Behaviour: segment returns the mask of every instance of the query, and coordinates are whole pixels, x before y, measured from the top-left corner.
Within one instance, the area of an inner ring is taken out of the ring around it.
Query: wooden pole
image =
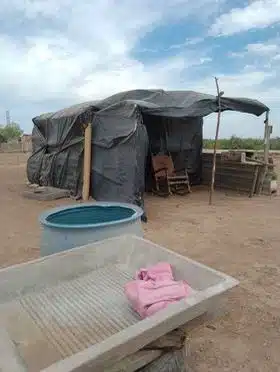
[[[83,180],[82,199],[85,201],[89,200],[90,193],[91,163],[91,153],[92,143],[91,145],[92,139],[92,126],[89,122],[85,129],[84,142],[84,153],[83,174]]]
[[[259,164],[256,164],[255,167],[253,180],[252,185],[250,192],[249,197],[252,198],[255,192],[257,180],[260,166]]]
[[[269,111],[267,111],[264,123],[265,123],[264,138],[264,165],[263,172],[261,178],[260,185],[258,190],[258,194],[261,194],[263,189],[264,182],[268,171],[269,152],[270,146],[270,132],[271,128],[269,125]]]
[[[268,164],[269,155],[270,141],[270,135],[269,118],[269,111],[267,111],[266,113],[265,122],[264,120],[265,126],[264,143],[264,163],[267,164]]]
[[[214,190],[215,179],[216,165],[216,159],[217,143],[219,132],[220,123],[221,111],[221,97],[223,94],[223,92],[220,92],[218,81],[218,79],[219,78],[215,77],[215,81],[217,92],[218,108],[217,121],[215,138],[214,147],[213,159],[212,170],[212,174],[210,190],[209,197],[209,205],[213,204],[212,203],[212,197]]]

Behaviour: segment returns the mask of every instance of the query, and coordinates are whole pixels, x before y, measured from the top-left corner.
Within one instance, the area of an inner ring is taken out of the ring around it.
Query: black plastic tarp
[[[130,105],[136,104],[141,107],[142,111],[151,114],[170,117],[204,117],[218,110],[217,96],[191,91],[175,91],[153,90],[134,90],[116,94],[108,98],[98,102],[95,104],[101,109],[105,109],[110,106],[126,101]],[[221,96],[221,105],[222,111],[231,110],[252,114],[259,116],[270,109],[267,106],[257,100],[245,98],[235,98]]]
[[[135,90],[117,94],[103,100],[86,102],[54,113],[45,114],[33,119],[33,153],[28,161],[27,174],[30,182],[62,188],[69,189],[76,195],[81,193],[83,160],[83,140],[84,126],[90,122],[93,128],[92,147],[92,161],[91,194],[97,200],[125,201],[140,204],[147,177],[147,163],[150,151],[155,152],[165,150],[172,154],[175,165],[186,166],[193,182],[199,182],[201,174],[202,132],[203,117],[218,110],[217,100],[215,96],[188,91]],[[250,113],[258,116],[269,109],[259,101],[240,98],[231,98],[221,97],[222,110],[231,110]]]

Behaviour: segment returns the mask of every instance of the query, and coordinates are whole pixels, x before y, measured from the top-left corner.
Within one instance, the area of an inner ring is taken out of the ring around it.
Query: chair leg
[[[160,191],[159,188],[159,181],[157,179],[156,184],[156,190],[159,191]]]
[[[189,177],[187,171],[185,171],[187,182],[187,184],[188,192],[191,193],[190,182],[189,181]]]
[[[160,179],[156,180],[156,188],[152,190],[154,194],[163,197],[168,197],[170,194],[169,185],[167,179],[163,178],[165,179]],[[165,182],[162,182],[163,181]]]
[[[166,179],[168,191],[169,196],[170,195],[172,195],[171,187],[170,186],[168,174],[167,169],[166,171]]]
[[[172,195],[172,193],[169,181],[168,182],[168,178],[167,181],[168,191],[169,195]]]

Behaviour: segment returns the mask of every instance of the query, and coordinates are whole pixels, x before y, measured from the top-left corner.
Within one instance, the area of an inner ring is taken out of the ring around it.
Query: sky
[[[257,98],[271,108],[270,116],[274,136],[280,136],[280,0],[93,0],[2,0],[0,10],[0,124],[5,123],[6,110],[10,111],[11,120],[18,122],[27,134],[32,130],[32,118],[42,113],[50,112],[84,101],[104,98],[120,91],[140,88],[144,89],[155,88],[177,90],[184,89],[216,94],[214,76],[218,77],[221,91],[227,96]],[[246,114],[226,112],[222,115],[220,137],[227,137],[232,135],[262,137],[264,129],[264,117],[256,117]],[[208,138],[215,136],[216,113],[204,119],[204,136]]]

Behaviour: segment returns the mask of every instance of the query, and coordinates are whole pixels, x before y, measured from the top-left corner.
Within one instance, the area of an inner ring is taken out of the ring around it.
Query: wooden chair
[[[156,189],[153,191],[157,194],[161,196],[168,196],[173,194],[173,193],[177,194],[184,195],[191,192],[188,174],[185,169],[176,173],[171,155],[152,155],[151,157],[154,174]]]

